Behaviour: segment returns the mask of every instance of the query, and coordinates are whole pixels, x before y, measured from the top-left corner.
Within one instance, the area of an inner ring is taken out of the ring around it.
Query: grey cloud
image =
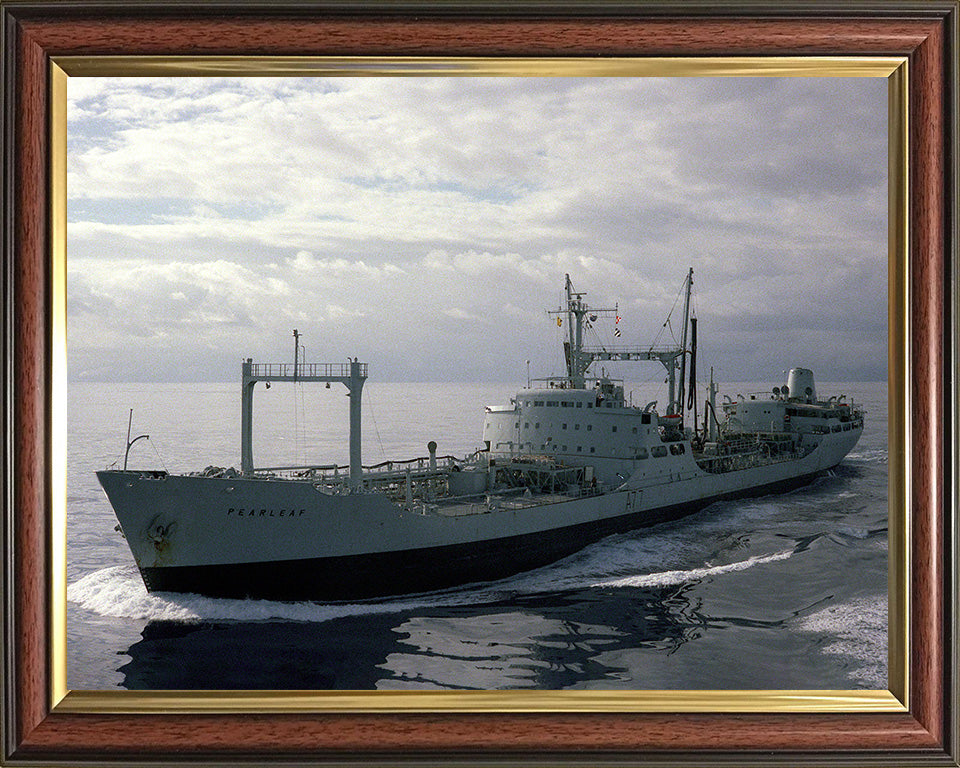
[[[340,80],[189,82],[144,86],[127,82],[110,95],[85,82],[72,135],[70,259],[78,265],[69,282],[72,376],[193,377],[232,381],[239,356],[287,359],[290,327],[299,326],[312,350],[332,359],[355,353],[371,361],[380,380],[425,377],[515,380],[529,358],[535,371],[560,368],[558,337],[543,310],[556,306],[566,271],[594,304],[620,302],[634,335],[657,333],[688,264],[696,270],[697,305],[714,355],[743,379],[779,372],[783,347],[833,371],[877,375],[885,366],[885,94],[875,83],[794,79],[360,79]],[[122,343],[131,337],[147,340],[163,366]],[[101,258],[111,258],[116,280],[96,266]],[[179,356],[184,366],[164,374]],[[134,281],[142,263],[153,265]]]

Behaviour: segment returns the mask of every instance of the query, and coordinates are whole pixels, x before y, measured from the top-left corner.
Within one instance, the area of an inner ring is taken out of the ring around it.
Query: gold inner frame
[[[64,56],[51,59],[49,127],[50,150],[49,205],[51,292],[51,458],[50,560],[51,570],[49,667],[51,708],[56,712],[93,713],[400,712],[450,713],[465,712],[763,712],[794,713],[904,712],[908,710],[910,541],[909,479],[910,434],[909,322],[910,290],[908,168],[908,63],[906,57],[793,57],[611,58],[599,59],[378,57],[266,57]],[[69,691],[67,687],[66,535],[67,375],[66,303],[67,157],[67,78],[73,76],[399,76],[786,77],[885,77],[888,81],[888,498],[889,520],[888,636],[888,690],[476,691]]]

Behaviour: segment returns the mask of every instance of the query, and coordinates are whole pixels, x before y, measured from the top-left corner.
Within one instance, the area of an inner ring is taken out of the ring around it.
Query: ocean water
[[[501,581],[422,595],[349,604],[292,603],[213,599],[195,595],[147,594],[94,472],[123,459],[129,408],[133,408],[133,435],[150,434],[131,449],[129,466],[179,472],[239,464],[239,384],[70,384],[68,391],[68,686],[73,689],[856,689],[887,688],[887,391],[885,383],[817,383],[820,396],[844,393],[868,410],[862,440],[839,467],[793,493],[717,504],[683,520],[604,539],[555,564]],[[437,440],[439,454],[464,454],[478,447],[484,405],[506,403],[518,387],[498,384],[392,384],[370,381],[364,386],[363,463],[426,455],[426,442]],[[347,401],[342,387],[276,385],[256,393],[254,457],[258,467],[307,462],[347,464]],[[769,383],[735,383],[720,387],[726,393],[769,391]],[[655,387],[626,384],[636,404],[657,398]]]

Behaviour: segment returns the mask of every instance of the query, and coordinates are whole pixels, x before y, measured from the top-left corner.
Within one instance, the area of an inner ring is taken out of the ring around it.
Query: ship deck
[[[466,497],[454,497],[440,498],[430,501],[419,501],[410,508],[416,514],[433,514],[448,517],[456,517],[490,513],[499,510],[518,510],[565,502],[600,494],[594,492],[572,493],[547,493],[525,494],[522,489],[509,489],[488,495],[483,494]]]

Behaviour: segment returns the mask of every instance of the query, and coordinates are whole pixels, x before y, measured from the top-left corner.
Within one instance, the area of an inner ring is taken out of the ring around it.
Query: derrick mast
[[[685,294],[682,340],[679,346],[656,347],[619,346],[583,346],[584,317],[589,316],[591,322],[601,315],[619,316],[618,304],[613,308],[591,309],[584,300],[585,293],[574,291],[569,274],[565,276],[566,307],[549,313],[557,316],[560,325],[565,315],[568,326],[564,348],[567,371],[567,387],[579,389],[585,388],[586,374],[594,361],[641,361],[658,360],[668,371],[669,400],[666,412],[683,413],[686,344],[693,271],[690,267],[684,284]],[[676,378],[679,357],[680,373],[679,394]]]

